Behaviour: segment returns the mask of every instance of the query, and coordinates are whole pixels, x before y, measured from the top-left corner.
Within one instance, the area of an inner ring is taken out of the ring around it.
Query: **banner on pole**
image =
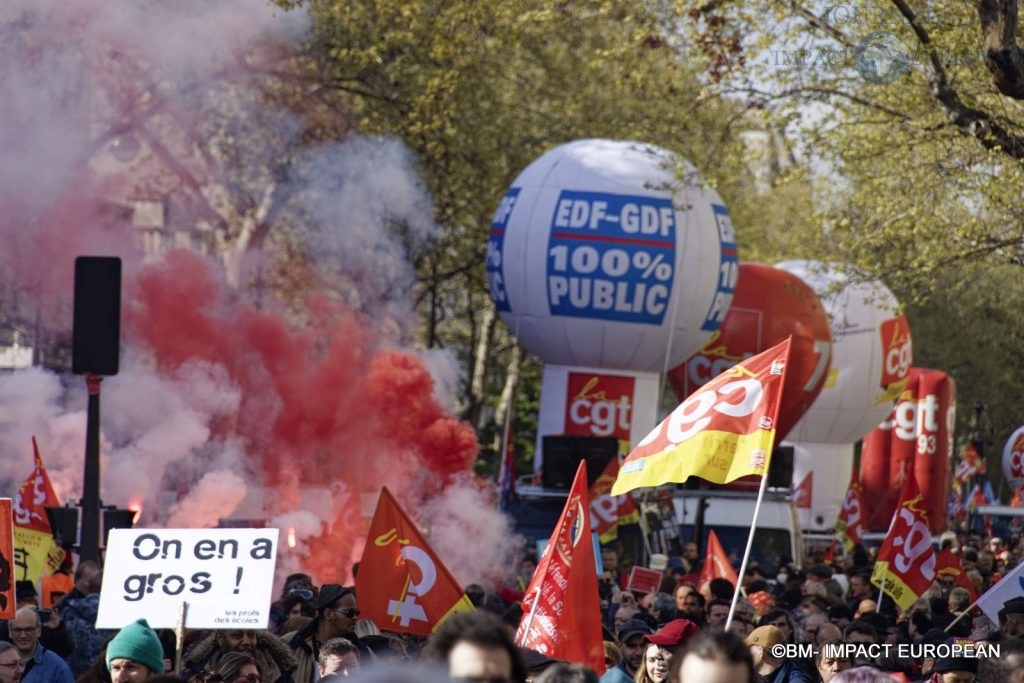
[[[618,457],[609,460],[605,469],[594,483],[589,492],[593,528],[602,543],[609,543],[617,539],[619,525],[637,523],[640,513],[631,494],[624,494],[617,496],[610,494],[619,470]]]
[[[721,485],[748,475],[766,475],[773,446],[790,347],[790,338],[783,342],[723,372],[685,400],[661,423],[643,439],[624,461],[612,490],[612,495],[620,495],[636,488],[685,481],[692,475]]]
[[[907,609],[930,588],[936,577],[936,559],[923,498],[918,486],[914,472],[910,471],[888,533],[878,553],[871,579],[872,583],[891,597],[901,609]]]
[[[109,534],[96,628],[121,628],[139,618],[146,618],[153,628],[176,628],[183,601],[189,603],[187,627],[198,629],[264,629],[268,628],[279,529],[114,529]]]
[[[587,493],[586,460],[581,460],[560,518],[522,599],[524,613],[514,640],[518,646],[534,649],[552,658],[583,664],[602,674],[605,669],[599,598]]]
[[[473,611],[474,607],[459,584],[430,546],[413,521],[385,486],[380,494],[360,563],[356,584],[362,612],[382,629],[426,637],[438,629],[455,613]]]
[[[16,555],[15,570],[16,579],[37,582],[41,576],[53,574],[63,563],[66,553],[55,541],[45,508],[61,506],[42,460],[35,437],[33,437],[34,467],[32,474],[23,482],[13,503],[14,523],[14,542]]]
[[[863,540],[863,524],[861,490],[861,484],[858,480],[856,470],[852,475],[849,488],[842,502],[836,525],[836,530],[840,537],[845,551],[849,552]]]
[[[983,594],[976,604],[994,624],[999,624],[999,612],[1007,601],[1016,598],[1024,597],[1024,563],[1021,563]]]

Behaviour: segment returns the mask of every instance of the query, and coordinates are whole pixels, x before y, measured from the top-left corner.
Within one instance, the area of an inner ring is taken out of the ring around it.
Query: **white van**
[[[699,530],[701,549],[705,548],[708,531],[714,530],[726,553],[739,562],[745,549],[756,503],[756,493],[743,491],[677,489],[673,495],[677,523],[684,543],[693,539]],[[788,492],[780,493],[767,491],[760,507],[751,554],[751,561],[756,562],[772,577],[780,564],[787,563],[799,564],[802,558],[803,541],[795,509]],[[703,503],[704,508],[702,520],[698,510]]]

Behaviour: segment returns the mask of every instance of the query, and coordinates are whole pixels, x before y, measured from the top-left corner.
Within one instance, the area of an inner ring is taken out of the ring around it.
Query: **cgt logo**
[[[1020,435],[1014,444],[1010,453],[1009,460],[1009,467],[1011,478],[1024,478],[1024,435]]]
[[[569,373],[567,388],[567,403],[565,421],[565,434],[608,437],[613,436],[622,441],[629,441],[630,437],[634,386],[634,378],[628,377],[587,373]]]
[[[909,325],[905,316],[901,315],[895,318],[882,322],[880,326],[880,331],[883,354],[883,365],[880,386],[885,388],[908,377],[912,361],[912,349]]]

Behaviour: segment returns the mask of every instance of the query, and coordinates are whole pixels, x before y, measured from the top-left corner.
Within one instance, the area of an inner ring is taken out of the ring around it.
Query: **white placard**
[[[279,529],[114,529],[109,534],[96,628],[121,628],[139,618],[146,618],[152,628],[176,628],[182,603],[188,602],[187,627],[199,629],[264,629],[268,627]]]

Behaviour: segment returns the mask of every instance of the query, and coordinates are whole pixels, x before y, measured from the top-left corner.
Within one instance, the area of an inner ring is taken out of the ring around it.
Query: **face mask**
[[[788,575],[784,573],[781,573],[777,575],[777,582],[780,584],[785,584],[785,583],[788,579]]]

